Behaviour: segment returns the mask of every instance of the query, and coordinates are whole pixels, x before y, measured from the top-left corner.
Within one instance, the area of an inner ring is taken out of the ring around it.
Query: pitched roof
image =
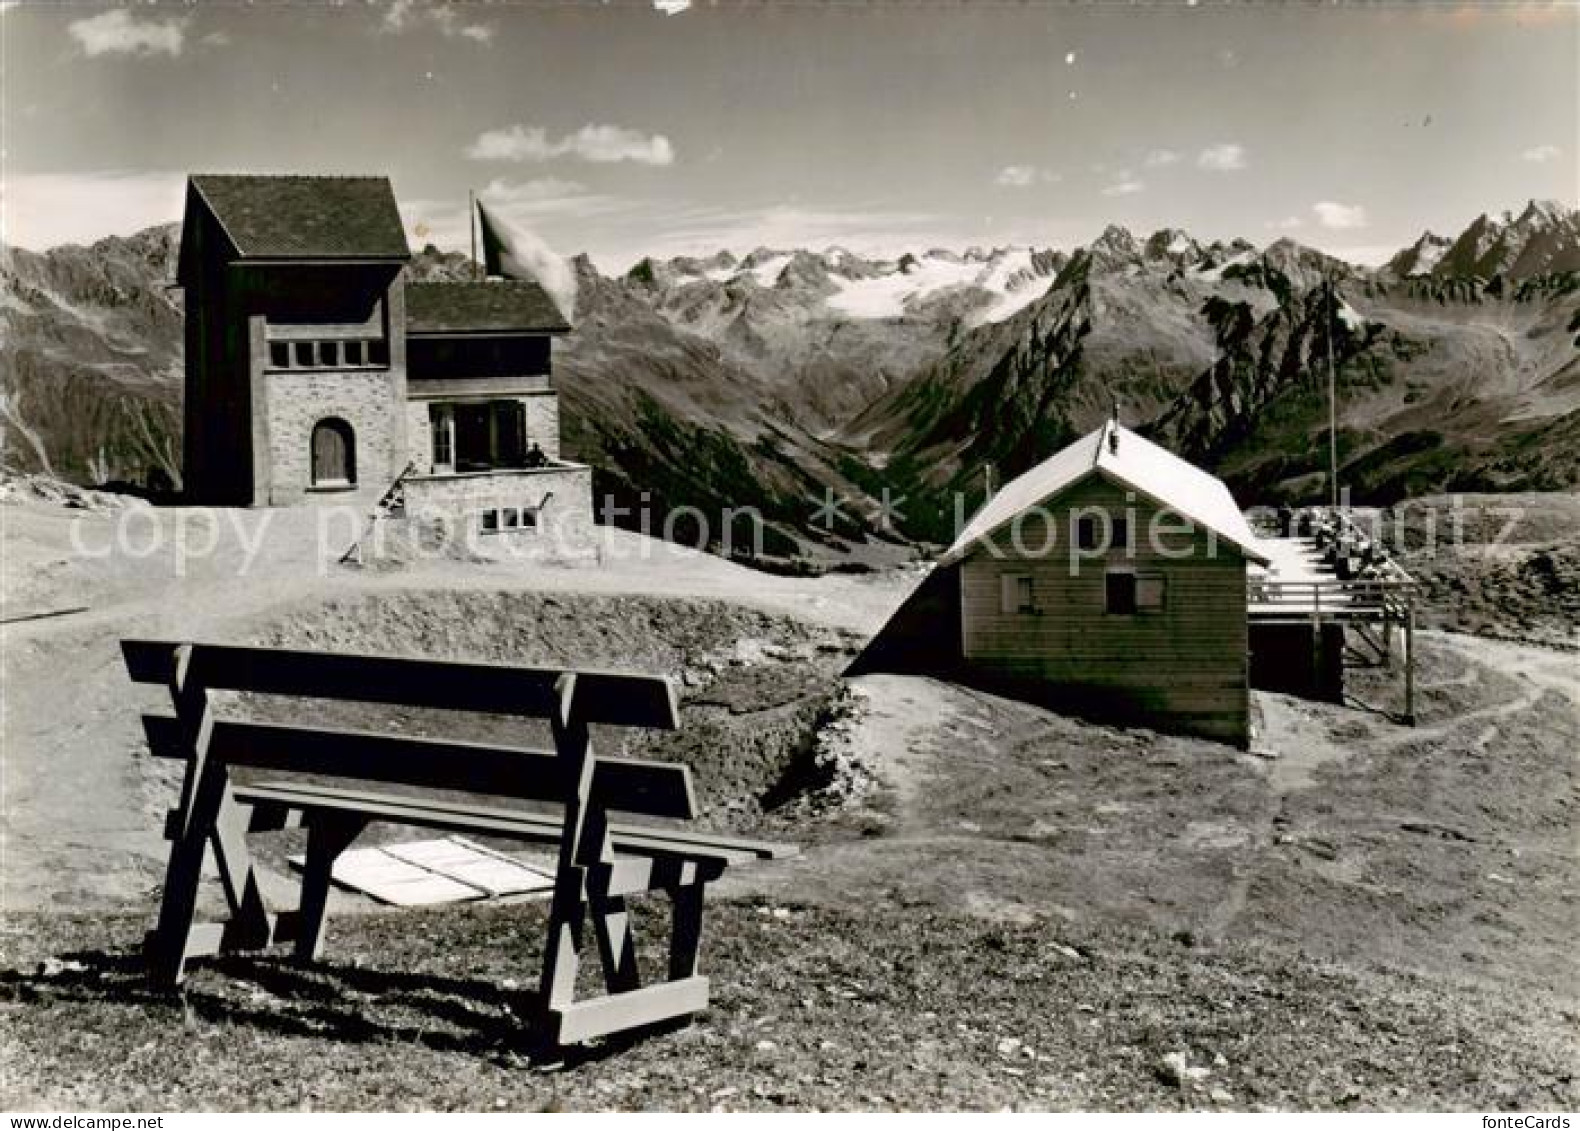
[[[380,176],[337,176],[193,174],[188,182],[211,210],[242,258],[408,259],[410,254],[389,178]]]
[[[408,334],[507,333],[562,333],[571,328],[554,303],[537,283],[525,280],[408,283],[406,290],[406,326]]]
[[[1111,420],[1008,483],[974,516],[941,560],[946,565],[967,556],[976,540],[993,534],[1022,512],[1047,501],[1093,474],[1103,474],[1174,512],[1195,525],[1209,530],[1254,562],[1267,564],[1266,554],[1225,484],[1219,479]]]

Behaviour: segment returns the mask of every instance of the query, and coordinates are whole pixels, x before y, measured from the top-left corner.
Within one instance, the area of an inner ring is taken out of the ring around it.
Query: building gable
[[[407,260],[411,256],[388,177],[270,175],[194,174],[189,179],[188,212],[197,198],[205,206],[227,238],[238,259]]]

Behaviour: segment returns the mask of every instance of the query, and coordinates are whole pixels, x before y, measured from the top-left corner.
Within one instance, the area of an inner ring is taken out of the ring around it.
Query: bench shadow
[[[1395,711],[1381,705],[1370,703],[1347,691],[1343,697],[1343,705],[1350,708],[1382,719],[1394,725],[1406,725],[1409,719],[1402,710]]]
[[[540,996],[533,990],[508,990],[490,981],[432,973],[392,971],[327,961],[305,964],[293,958],[264,952],[229,955],[193,963],[189,977],[178,991],[159,990],[148,985],[142,953],[134,950],[84,950],[54,956],[34,971],[0,970],[0,999],[21,1004],[64,1001],[134,1006],[157,1024],[163,1014],[174,1027],[243,1026],[275,1035],[360,1043],[393,1042],[418,1045],[434,1051],[513,1060],[541,1069],[571,1068],[604,1059],[650,1038],[685,1027],[690,1021],[684,1018],[627,1032],[588,1046],[557,1046],[547,1039],[538,1020]]]

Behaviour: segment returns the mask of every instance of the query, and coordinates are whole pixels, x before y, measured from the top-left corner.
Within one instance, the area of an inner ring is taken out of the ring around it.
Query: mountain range
[[[579,256],[576,329],[556,352],[566,452],[597,467],[596,490],[634,508],[757,506],[769,522],[771,555],[840,555],[871,535],[945,541],[987,488],[1024,470],[1111,413],[1225,476],[1244,502],[1321,497],[1325,489],[1328,357],[1337,375],[1341,479],[1357,501],[1387,502],[1425,491],[1573,488],[1580,479],[1580,211],[1537,201],[1517,213],[1478,217],[1453,238],[1426,233],[1379,268],[1356,267],[1285,238],[1261,248],[1243,240],[1202,242],[1171,228],[1142,237],[1116,226],[1072,252],[1018,248],[928,249],[886,259],[841,250],[757,249],[748,254],[644,261],[610,277]],[[5,465],[87,483],[179,476],[182,317],[179,292],[169,289],[177,225],[40,253],[8,248],[0,264],[7,345],[0,399]],[[425,247],[408,268],[414,278],[466,277],[466,258]],[[810,520],[828,491],[846,500],[829,528]],[[902,502],[887,530],[879,507],[885,492]]]

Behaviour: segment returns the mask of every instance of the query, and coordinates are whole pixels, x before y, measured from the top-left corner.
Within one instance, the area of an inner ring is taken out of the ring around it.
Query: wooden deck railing
[[[1386,578],[1341,580],[1335,577],[1311,581],[1282,581],[1266,578],[1248,579],[1247,599],[1252,617],[1280,616],[1364,618],[1401,620],[1408,610],[1416,586],[1408,579]]]

